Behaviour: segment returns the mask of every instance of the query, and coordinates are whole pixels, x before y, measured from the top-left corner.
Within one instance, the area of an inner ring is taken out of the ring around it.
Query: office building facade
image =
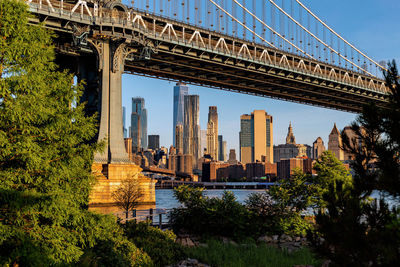
[[[263,110],[256,110],[249,115],[247,114],[241,116],[241,130],[239,135],[240,147],[240,160],[243,164],[261,161],[263,155],[267,163],[268,162],[273,163],[273,117]]]
[[[154,150],[158,150],[160,147],[160,143],[159,139],[160,141],[160,136],[158,135],[149,135],[148,138],[148,148]]]

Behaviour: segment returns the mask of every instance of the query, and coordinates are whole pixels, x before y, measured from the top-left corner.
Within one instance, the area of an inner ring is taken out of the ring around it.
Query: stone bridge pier
[[[89,39],[88,42],[95,53],[84,53],[73,60],[70,58],[59,58],[61,68],[68,68],[75,73],[79,81],[83,81],[85,89],[82,97],[82,101],[87,102],[86,112],[89,116],[98,113],[99,131],[95,141],[105,143],[103,151],[97,152],[94,156],[94,162],[92,169],[97,178],[97,182],[91,191],[89,207],[101,212],[116,212],[115,202],[112,197],[112,193],[117,189],[123,180],[131,178],[138,179],[144,196],[140,202],[141,206],[145,205],[146,208],[155,206],[155,181],[144,176],[140,167],[131,162],[125,147],[123,133],[122,110],[122,75],[124,71],[124,62],[127,55],[133,51],[125,42],[106,39]]]
[[[124,61],[129,51],[125,43],[120,43],[107,40],[96,40],[91,42],[96,49],[97,52],[100,90],[100,94],[98,106],[100,116],[99,123],[98,142],[102,141],[106,143],[104,150],[96,154],[94,159],[96,163],[130,163],[130,160],[126,152],[124,143],[123,134],[122,109],[122,74],[124,70]]]

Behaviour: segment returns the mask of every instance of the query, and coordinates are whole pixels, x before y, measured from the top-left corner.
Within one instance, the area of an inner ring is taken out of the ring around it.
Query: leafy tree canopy
[[[372,103],[365,107],[351,127],[355,137],[350,137],[343,131],[342,136],[345,151],[353,155],[354,159],[351,164],[354,173],[352,187],[346,180],[343,172],[338,173],[332,171],[329,165],[319,169],[328,180],[339,176],[339,183],[329,185],[323,196],[327,208],[325,213],[320,212],[316,218],[319,235],[324,239],[314,238],[316,251],[322,256],[331,260],[333,266],[396,266],[400,260],[400,209],[398,208],[400,197],[400,88],[399,77],[395,62],[388,63],[388,70],[385,74],[386,84],[389,89],[389,103],[386,108],[378,107]],[[388,204],[391,200],[392,207]],[[378,198],[372,201],[372,197]]]
[[[84,106],[79,100],[82,93],[81,87],[72,85],[72,74],[57,71],[54,63],[53,34],[42,27],[28,25],[29,14],[25,3],[15,0],[0,0],[0,265],[45,266],[77,263],[85,252],[102,254],[103,258],[95,256],[98,265],[106,264],[106,259],[115,259],[113,266],[123,266],[139,264],[150,260],[126,239],[112,217],[93,214],[87,210],[90,187],[94,181],[91,171],[92,160],[96,145],[90,145],[88,141],[92,139],[96,133],[95,117],[86,117],[83,110]]]

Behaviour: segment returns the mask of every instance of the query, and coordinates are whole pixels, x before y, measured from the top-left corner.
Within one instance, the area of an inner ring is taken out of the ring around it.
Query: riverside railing
[[[160,229],[165,228],[169,226],[169,220],[168,216],[171,210],[172,209],[155,209],[151,208],[149,209],[133,209],[132,211],[126,212],[122,212],[114,213],[114,215],[121,219],[121,220],[124,224],[127,221],[136,220],[137,222],[148,221],[149,221],[152,226],[159,227]]]

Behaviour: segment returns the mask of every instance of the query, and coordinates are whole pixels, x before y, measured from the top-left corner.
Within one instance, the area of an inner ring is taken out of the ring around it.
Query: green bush
[[[149,256],[140,249],[135,246],[124,234],[123,230],[115,221],[115,217],[108,215],[103,215],[88,213],[86,217],[76,229],[76,231],[86,232],[88,237],[86,241],[89,245],[80,259],[79,266],[148,266],[152,266],[152,262]]]
[[[224,191],[222,198],[212,198],[204,197],[201,189],[193,188],[183,186],[174,191],[175,196],[180,202],[184,204],[184,207],[174,208],[170,215],[170,221],[175,232],[184,231],[201,236],[223,236],[237,239],[241,239],[250,236],[254,237],[255,230],[250,221],[251,215],[245,206],[236,201],[236,199],[232,192]]]
[[[299,212],[287,208],[283,208],[279,199],[273,200],[271,196],[267,193],[252,193],[245,202],[246,203],[246,207],[251,213],[251,223],[253,228],[257,229],[256,234],[261,235],[268,234],[272,235],[279,234],[277,235],[285,234],[293,236],[306,235],[307,232],[313,230],[313,225],[308,221],[304,219]]]
[[[137,223],[134,221],[128,221],[123,227],[125,234],[128,238],[128,239],[145,252],[150,256],[154,266],[165,266],[169,264],[175,263],[184,258],[185,258],[183,247],[179,244],[175,243],[176,235],[170,230],[163,231],[155,227],[151,227],[148,223],[144,222]]]
[[[301,211],[309,205],[311,197],[307,193],[310,186],[306,184],[305,176],[299,174],[299,177],[295,176],[292,181],[282,182],[280,186],[276,186],[271,193],[254,193],[249,196],[244,205],[236,201],[234,194],[228,191],[224,192],[221,198],[212,198],[204,197],[201,189],[182,186],[175,190],[175,196],[184,206],[173,210],[170,215],[170,221],[175,232],[185,232],[205,237],[209,237],[222,236],[232,238],[236,240],[242,240],[249,237],[256,239],[260,236],[267,234],[273,235],[275,234],[304,235],[309,231],[313,231],[313,224],[306,220],[301,216]]]

